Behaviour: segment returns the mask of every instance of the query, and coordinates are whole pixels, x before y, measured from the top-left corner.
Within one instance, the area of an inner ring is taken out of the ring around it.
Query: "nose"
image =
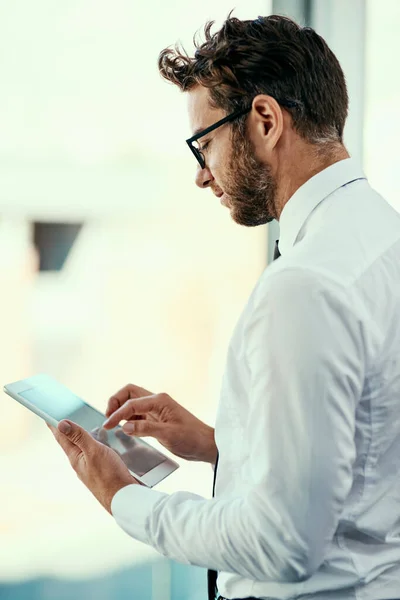
[[[202,170],[199,164],[196,171],[195,180],[195,182],[197,186],[201,188],[205,188],[209,187],[214,180],[214,176],[213,178],[211,171],[210,171],[207,166],[203,169]]]

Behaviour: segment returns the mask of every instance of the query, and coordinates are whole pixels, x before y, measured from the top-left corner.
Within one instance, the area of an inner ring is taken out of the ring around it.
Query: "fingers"
[[[103,423],[103,427],[106,429],[110,429],[118,425],[121,420],[128,420],[138,416],[145,415],[154,410],[155,408],[155,403],[158,395],[154,395],[143,398],[128,400]]]
[[[137,386],[133,384],[128,384],[122,388],[115,394],[109,399],[106,412],[106,416],[108,417],[117,410],[130,399],[144,397],[152,395],[152,393],[144,388]]]
[[[107,408],[105,414],[108,417],[120,407],[120,405],[118,399],[115,397],[111,397],[108,402]]]

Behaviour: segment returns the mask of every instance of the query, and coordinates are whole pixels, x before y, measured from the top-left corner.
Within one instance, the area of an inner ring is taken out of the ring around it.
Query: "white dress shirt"
[[[269,265],[259,279],[238,322],[230,342],[215,430],[219,459],[215,499],[208,499],[186,492],[167,494],[136,485],[126,486],[113,497],[112,511],[116,521],[129,534],[178,562],[218,569],[218,593],[229,598],[255,597],[278,600],[383,600],[400,597],[400,215],[371,188],[354,159],[346,159],[327,168],[304,184],[287,202],[280,217],[280,258]]]

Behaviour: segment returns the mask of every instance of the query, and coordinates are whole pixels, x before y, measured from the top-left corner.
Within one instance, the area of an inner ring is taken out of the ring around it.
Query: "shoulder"
[[[285,264],[280,265],[272,263],[265,271],[259,281],[248,308],[246,321],[249,326],[261,321],[271,324],[285,324],[285,329],[289,324],[298,326],[300,321],[304,324],[325,323],[329,326],[334,326],[338,320],[356,326],[359,319],[356,306],[346,288],[335,279],[303,266]]]
[[[254,304],[269,299],[275,299],[277,300],[289,297],[295,298],[299,295],[309,299],[322,294],[329,294],[343,297],[345,293],[343,287],[336,280],[306,266],[301,266],[294,263],[287,262],[283,265],[275,264],[270,265],[265,271],[261,277],[255,291]]]

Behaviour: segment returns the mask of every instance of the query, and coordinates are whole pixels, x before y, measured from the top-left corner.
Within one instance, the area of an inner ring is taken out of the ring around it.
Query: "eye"
[[[201,145],[199,143],[199,149],[201,152],[205,152],[209,146],[211,142],[211,140],[209,140],[205,142],[203,143],[205,144]]]

